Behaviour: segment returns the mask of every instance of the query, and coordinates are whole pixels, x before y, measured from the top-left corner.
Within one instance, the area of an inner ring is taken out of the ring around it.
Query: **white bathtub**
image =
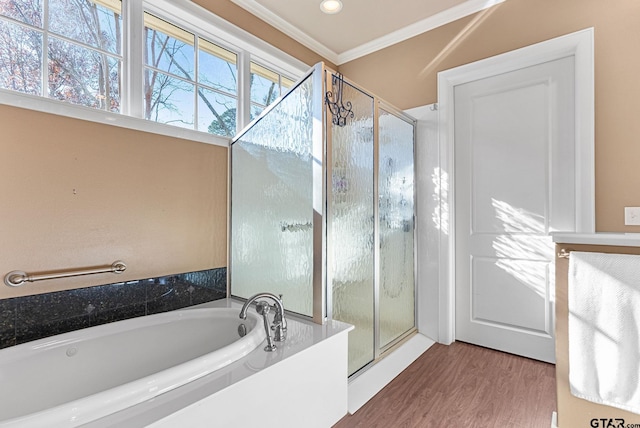
[[[247,320],[239,320],[237,308],[205,308],[183,310],[136,318],[76,331],[0,350],[0,427],[75,427],[98,419],[151,399],[209,374],[236,361],[256,349],[265,340],[265,333],[258,315],[250,312]],[[245,324],[250,333],[240,339],[237,330],[240,323]]]

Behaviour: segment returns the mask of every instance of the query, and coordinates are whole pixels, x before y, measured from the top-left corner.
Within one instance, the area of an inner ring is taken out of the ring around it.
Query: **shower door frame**
[[[416,177],[416,133],[417,121],[409,115],[403,112],[369,91],[365,90],[355,83],[341,76],[344,81],[373,99],[373,183],[374,243],[373,254],[374,258],[373,293],[373,335],[373,359],[350,375],[350,379],[354,379],[379,360],[384,354],[400,345],[417,331],[417,264],[416,211],[417,182]],[[414,318],[413,327],[403,333],[383,347],[380,346],[380,318],[379,314],[380,302],[380,268],[379,185],[379,122],[380,108],[413,126],[413,217],[412,221],[413,229],[413,270]],[[330,123],[330,113],[323,98],[323,114],[324,118],[323,141],[325,157],[324,165],[325,191],[324,199],[325,203],[324,226],[325,246],[323,253],[325,257],[324,264],[326,268],[323,272],[326,297],[325,306],[327,319],[333,319],[333,283],[331,273],[328,268],[331,262],[330,256],[333,243],[327,226],[332,220],[333,209],[332,204],[333,187],[330,178],[333,170],[332,147],[332,135]],[[324,94],[328,90],[332,76],[339,73],[323,65],[323,86]]]

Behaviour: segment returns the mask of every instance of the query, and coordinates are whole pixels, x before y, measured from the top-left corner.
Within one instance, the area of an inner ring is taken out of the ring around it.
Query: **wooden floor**
[[[487,428],[491,427],[528,428],[550,428],[552,413],[556,409],[555,369],[553,365],[459,342],[448,346],[435,344],[358,411],[353,415],[346,415],[333,428],[373,427],[397,428],[426,427]]]

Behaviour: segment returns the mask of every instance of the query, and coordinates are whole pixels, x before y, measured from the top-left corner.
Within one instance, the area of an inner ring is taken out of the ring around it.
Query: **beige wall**
[[[437,72],[590,27],[595,27],[596,173],[596,231],[625,232],[640,232],[640,227],[625,227],[623,213],[624,206],[640,206],[640,176],[637,172],[640,164],[640,81],[640,2],[636,0],[603,1],[599,0],[508,0],[502,4],[423,34],[393,46],[340,66],[339,71],[349,78],[395,105],[404,109],[437,102]]]
[[[13,270],[34,272],[109,264],[118,259],[125,261],[129,268],[121,275],[106,274],[40,282],[17,288],[0,285],[0,299],[47,292],[226,266],[227,170],[227,148],[0,105],[0,197],[0,277]],[[200,1],[227,20],[251,32],[310,65],[320,61],[320,57],[236,6],[228,0]]]
[[[2,126],[2,165],[0,169],[0,194],[4,200],[0,204],[0,274],[15,270],[34,272],[109,264],[121,258],[129,266],[122,275],[107,274],[33,283],[16,288],[0,286],[0,298],[179,273],[226,266],[226,196],[227,152],[226,148],[0,105],[0,122]]]

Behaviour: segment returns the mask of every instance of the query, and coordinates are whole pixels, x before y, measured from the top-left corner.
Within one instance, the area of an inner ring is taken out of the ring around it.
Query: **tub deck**
[[[200,427],[233,427],[258,425],[264,427],[299,428],[302,420],[306,428],[323,428],[333,425],[347,413],[347,333],[353,326],[335,320],[320,325],[288,315],[288,333],[286,342],[276,342],[278,349],[274,352],[264,352],[264,332],[261,328],[253,329],[262,333],[258,346],[236,361],[225,361],[220,368],[208,373],[188,374],[179,379],[180,384],[166,388],[149,385],[153,394],[145,399],[106,411],[102,408],[90,409],[77,419],[70,412],[63,418],[48,416],[31,422],[0,421],[0,427],[84,427],[95,428],[116,427],[120,428],[139,427],[173,428],[177,426]],[[161,347],[168,337],[177,337],[168,348],[178,349],[186,346],[184,334],[175,331],[170,321],[162,333],[150,329],[146,343],[139,351],[116,349],[105,342],[97,347],[75,346],[73,341],[56,343],[57,337],[42,340],[41,346],[58,346],[61,360],[73,369],[82,354],[90,359],[109,359],[112,371],[97,369],[95,364],[87,364],[85,386],[78,386],[77,377],[66,369],[53,371],[50,364],[37,360],[26,361],[22,371],[0,373],[2,384],[13,386],[2,390],[24,403],[12,405],[12,411],[25,412],[19,406],[53,406],[68,403],[71,396],[77,403],[100,394],[91,385],[101,378],[108,381],[107,391],[118,391],[116,401],[126,397],[128,393],[121,384],[130,385],[139,381],[153,380],[154,373],[171,370],[202,358],[202,354],[210,351],[208,331],[195,327],[187,339],[199,343],[190,351],[173,353]],[[209,308],[223,308],[223,312],[239,314],[242,303],[231,299],[224,299],[188,308],[186,312]],[[146,363],[141,349],[154,344],[161,346],[155,352],[165,354],[159,363]],[[20,391],[26,372],[41,391]],[[117,369],[128,360],[138,361],[131,370]],[[121,328],[124,321],[93,328]],[[249,314],[262,327],[252,307]],[[13,354],[11,349],[5,349],[5,355]],[[225,341],[233,341],[234,332]],[[165,314],[170,318],[177,312]],[[133,336],[129,342],[137,342]]]

